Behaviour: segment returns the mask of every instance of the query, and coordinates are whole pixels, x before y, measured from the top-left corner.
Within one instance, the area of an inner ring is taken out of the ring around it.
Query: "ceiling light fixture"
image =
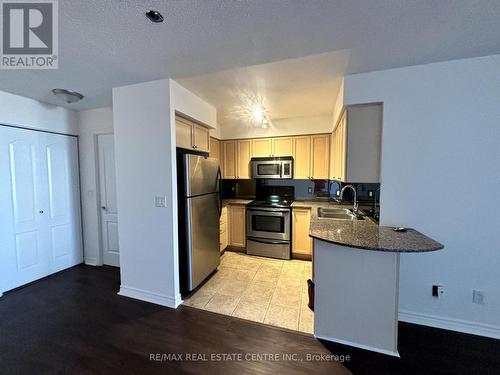
[[[258,127],[266,129],[273,125],[269,116],[269,112],[266,106],[264,97],[255,93],[247,91],[240,91],[233,94],[239,99],[240,104],[236,105],[231,111],[229,115],[232,118],[239,121],[245,121],[249,126]]]
[[[164,20],[163,16],[157,11],[155,10],[150,10],[144,14],[146,15],[146,16],[151,22],[156,23],[162,23]]]
[[[69,104],[77,102],[84,98],[85,97],[81,94],[77,92],[71,91],[64,89],[57,88],[51,90],[54,95],[58,98]]]
[[[260,105],[257,105],[252,108],[252,114],[255,120],[259,122],[261,122],[265,119],[265,115],[266,111],[264,107]]]

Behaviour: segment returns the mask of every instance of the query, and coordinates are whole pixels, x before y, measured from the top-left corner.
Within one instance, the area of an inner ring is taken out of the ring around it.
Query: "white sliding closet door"
[[[44,232],[48,234],[48,243],[53,273],[82,262],[81,241],[79,177],[77,139],[73,137],[46,133],[40,133],[40,145],[42,152],[42,161],[44,165],[42,169],[42,178],[47,187],[47,203],[43,217]]]
[[[0,126],[0,293],[30,282],[81,262],[82,258],[80,224],[79,188],[77,153],[77,139],[73,137]]]

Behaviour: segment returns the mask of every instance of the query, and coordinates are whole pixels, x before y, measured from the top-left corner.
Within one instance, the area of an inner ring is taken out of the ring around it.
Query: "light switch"
[[[155,199],[155,207],[163,208],[166,207],[166,197],[164,196],[156,196]]]

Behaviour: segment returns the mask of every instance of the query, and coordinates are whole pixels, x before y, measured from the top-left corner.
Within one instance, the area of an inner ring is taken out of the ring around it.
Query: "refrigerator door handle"
[[[219,218],[221,217],[223,205],[222,200],[222,193],[221,178],[222,180],[221,170],[219,166],[217,173],[217,183],[219,191],[218,193],[219,201]]]

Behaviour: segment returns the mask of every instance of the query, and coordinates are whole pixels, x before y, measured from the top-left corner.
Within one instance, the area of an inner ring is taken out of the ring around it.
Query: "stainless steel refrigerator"
[[[220,263],[220,234],[219,219],[222,207],[220,192],[220,173],[219,160],[193,154],[177,154],[179,222],[179,251],[181,292],[186,295],[193,290],[205,280],[217,267]]]

